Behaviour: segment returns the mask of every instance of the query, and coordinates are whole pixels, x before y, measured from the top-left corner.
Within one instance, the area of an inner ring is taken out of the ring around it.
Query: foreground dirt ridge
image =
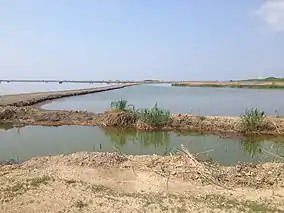
[[[179,212],[247,212],[251,213],[258,212],[271,213],[284,212],[284,164],[265,164],[259,165],[241,164],[234,167],[224,167],[211,163],[199,162],[190,155],[170,156],[131,156],[114,153],[92,153],[82,152],[65,155],[35,158],[18,165],[0,166],[0,212],[6,213],[69,212]]]

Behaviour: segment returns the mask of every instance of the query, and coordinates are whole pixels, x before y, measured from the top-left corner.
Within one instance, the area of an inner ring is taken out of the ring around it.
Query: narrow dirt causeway
[[[240,165],[236,167],[222,167],[217,165],[201,164],[185,156],[171,156],[167,157],[151,156],[127,156],[114,153],[73,153],[75,154],[36,158],[19,165],[2,165],[0,172],[0,212],[7,213],[86,212],[106,212],[110,213],[125,212],[225,212],[258,212],[271,213],[284,211],[284,183],[283,164],[269,164],[256,166],[248,165]]]

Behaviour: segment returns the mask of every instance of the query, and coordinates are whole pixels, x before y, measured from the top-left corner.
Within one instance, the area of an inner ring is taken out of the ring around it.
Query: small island
[[[262,89],[284,89],[284,78],[268,77],[267,78],[259,79],[251,79],[235,81],[232,80],[228,81],[198,81],[200,82],[194,81],[187,81],[179,83],[173,83],[172,86],[176,86],[197,87],[205,87],[226,88],[241,88]]]

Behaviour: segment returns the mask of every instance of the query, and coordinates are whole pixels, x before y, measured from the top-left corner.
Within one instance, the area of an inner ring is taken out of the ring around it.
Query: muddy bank
[[[0,211],[5,213],[58,212],[192,212],[279,212],[283,212],[284,202],[284,173],[282,164],[245,165],[245,164],[234,167],[222,167],[218,165],[200,162],[188,155],[162,157],[158,156],[128,156],[115,153],[73,153],[75,154],[36,158],[18,165],[1,166],[0,177]]]
[[[0,119],[2,123],[11,123],[25,125],[38,125],[49,126],[70,125],[95,126],[108,127],[131,128],[138,130],[145,131],[159,130],[166,131],[188,131],[204,133],[221,134],[223,135],[242,136],[249,133],[244,133],[240,117],[229,117],[197,116],[182,114],[176,114],[172,115],[168,123],[164,126],[158,129],[152,127],[138,119],[131,113],[121,112],[113,112],[95,113],[83,111],[67,111],[45,110],[39,109],[32,107],[15,107],[9,106],[7,107],[0,107]],[[266,128],[255,132],[251,132],[248,134],[266,135],[284,135],[284,118],[268,117],[266,119]]]
[[[9,95],[5,95],[0,98],[0,106],[16,106],[18,107],[29,106],[48,101],[61,98],[74,96],[83,95],[99,92],[101,92],[119,89],[130,86],[137,85],[132,83],[128,83],[130,84],[124,84],[112,86],[101,87],[86,89],[74,90],[56,91],[52,92],[32,93],[28,93]]]

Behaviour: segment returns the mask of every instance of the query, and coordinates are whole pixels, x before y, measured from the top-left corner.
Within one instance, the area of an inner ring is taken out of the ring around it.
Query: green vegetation
[[[126,100],[121,99],[121,100],[116,101],[112,101],[110,105],[111,110],[114,111],[127,111],[128,105],[128,101]]]
[[[136,110],[135,106],[131,105],[129,105],[127,100],[120,99],[122,100],[111,102],[110,107],[111,111],[123,112],[127,112],[132,113],[135,117],[135,118],[140,120],[153,127],[161,127],[167,124],[170,119],[171,115],[170,111],[165,109],[159,108],[157,104],[157,103],[151,108],[144,108],[138,109]]]
[[[247,81],[245,82],[249,81],[253,81],[268,82],[273,82],[274,81],[279,82],[284,81],[284,78],[270,77],[266,77],[268,78],[260,79],[253,79],[241,80],[243,81]]]
[[[188,87],[205,87],[222,88],[238,88],[255,89],[284,89],[284,85],[279,85],[275,84],[269,85],[265,85],[247,84],[206,84],[192,85],[183,83],[179,83],[177,84],[172,84],[172,86],[178,86],[183,87],[181,86]]]
[[[170,111],[164,109],[158,108],[157,103],[156,103],[153,108],[149,109],[145,108],[144,109],[140,109],[139,114],[139,119],[140,119],[144,122],[150,125],[150,126],[159,127],[166,125],[170,119],[171,113],[170,115]]]
[[[247,133],[251,133],[263,130],[267,128],[267,125],[265,112],[260,110],[256,108],[246,109],[245,113],[241,114],[241,120],[242,130]]]

